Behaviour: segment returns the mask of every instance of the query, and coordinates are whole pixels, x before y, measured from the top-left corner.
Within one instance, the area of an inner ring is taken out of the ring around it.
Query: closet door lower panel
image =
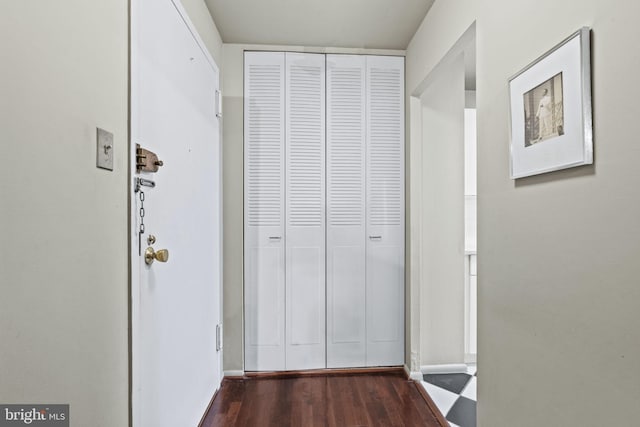
[[[367,321],[367,366],[403,365],[404,358],[404,193],[404,57],[381,57],[367,56],[367,63],[367,222],[367,262],[366,270],[367,292],[366,299]]]
[[[245,199],[244,203],[245,221],[244,235],[245,327],[245,371],[285,370],[285,313],[284,186],[284,90],[285,60],[284,53],[262,52],[246,52],[245,57],[245,103],[244,108],[245,158],[244,183]]]
[[[365,72],[366,57],[358,55],[327,55],[327,329],[327,368],[363,367],[366,363],[366,322],[365,305],[366,295],[365,272]]]
[[[286,53],[286,217],[286,370],[295,370],[325,368],[326,364],[325,295],[325,56],[317,54]]]

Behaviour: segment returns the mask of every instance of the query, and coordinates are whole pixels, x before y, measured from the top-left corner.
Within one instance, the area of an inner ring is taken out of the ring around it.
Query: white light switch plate
[[[96,156],[97,167],[102,169],[113,170],[113,159],[114,155],[113,140],[113,134],[109,132],[99,128],[97,128],[97,158]]]

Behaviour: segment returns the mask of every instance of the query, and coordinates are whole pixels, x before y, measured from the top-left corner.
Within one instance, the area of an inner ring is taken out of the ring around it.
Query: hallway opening
[[[423,385],[433,398],[442,413],[454,426],[475,427],[477,334],[476,329],[477,298],[476,173],[475,61],[475,26],[471,26],[459,39],[434,69],[412,94],[412,119],[416,119],[419,133],[411,148],[415,161],[412,165],[412,217],[419,217],[414,223],[419,230],[414,248],[419,253],[412,266],[420,271],[416,276],[420,295],[419,356]]]

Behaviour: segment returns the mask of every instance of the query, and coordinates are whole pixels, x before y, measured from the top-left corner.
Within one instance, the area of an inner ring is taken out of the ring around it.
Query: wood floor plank
[[[225,379],[200,427],[373,427],[377,426],[418,427],[443,427],[440,414],[435,414],[423,397],[413,381],[408,380],[399,372],[363,374],[330,375],[294,376],[280,378],[275,376],[231,379]]]

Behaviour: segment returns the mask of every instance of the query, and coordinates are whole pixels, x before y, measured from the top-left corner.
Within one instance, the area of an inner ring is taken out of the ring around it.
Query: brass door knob
[[[169,252],[167,249],[163,249],[156,251],[151,247],[148,247],[145,251],[145,264],[150,265],[156,260],[163,263],[168,261],[169,256]]]

